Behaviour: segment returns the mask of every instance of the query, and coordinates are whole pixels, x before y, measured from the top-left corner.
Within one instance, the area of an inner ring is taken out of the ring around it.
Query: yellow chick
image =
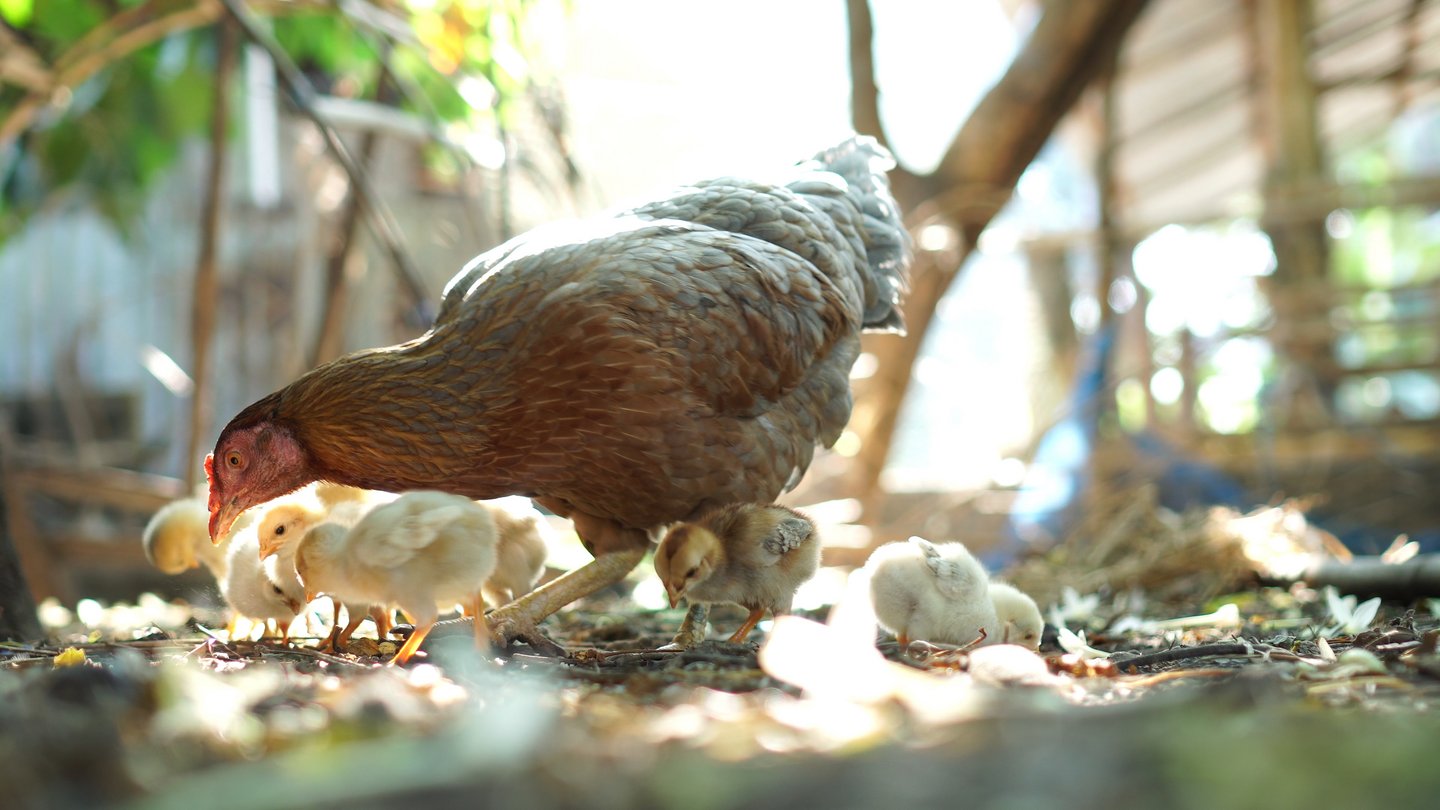
[[[982,639],[981,643],[998,643],[1001,638],[1000,625],[989,592],[988,574],[961,542],[935,544],[918,537],[911,537],[908,541],[883,544],[872,553],[866,564],[875,616],[881,627],[895,635],[903,649],[914,638],[940,644],[963,645]]]
[[[365,491],[336,485],[324,485],[316,488],[317,502],[294,499],[266,508],[257,525],[259,550],[268,576],[288,594],[292,591],[286,586],[291,580],[302,596],[304,591],[295,571],[296,551],[301,538],[314,527],[323,523],[334,523],[345,528],[355,525],[373,505],[365,498],[327,498],[322,488],[327,486],[335,490],[350,490],[364,495]],[[341,650],[368,613],[375,619],[378,636],[383,640],[389,629],[383,610],[374,611],[369,604],[343,603],[347,615],[347,623],[342,626],[339,619],[342,601],[335,599],[331,634],[324,646],[336,650]]]
[[[821,546],[814,523],[804,515],[781,505],[735,504],[715,510],[695,521],[674,526],[663,538],[654,554],[654,567],[666,589],[672,608],[684,598],[692,605],[675,643],[682,646],[690,646],[702,633],[709,603],[724,602],[737,603],[751,612],[745,622],[729,639],[733,644],[743,642],[768,609],[774,616],[789,612],[795,592],[818,568]]]
[[[215,576],[217,582],[224,580],[226,572],[227,543],[232,536],[251,522],[253,517],[246,515],[237,524],[218,544],[211,544],[208,532],[208,508],[204,499],[191,497],[176,500],[157,511],[147,523],[142,536],[142,541],[147,558],[157,569],[172,576],[203,565]]]
[[[1036,602],[1026,594],[1006,583],[991,581],[989,586],[990,597],[1001,627],[1001,642],[1023,646],[1035,651],[1039,648],[1044,626],[1044,620]]]
[[[544,528],[543,517],[530,503],[528,498],[507,498],[494,501],[480,502],[490,511],[497,530],[496,563],[495,570],[485,582],[483,592],[490,605],[504,605],[532,590],[539,578],[546,562],[548,550],[543,534]]]
[[[412,657],[439,617],[438,604],[466,603],[477,617],[485,615],[481,585],[495,569],[496,527],[490,510],[467,498],[434,491],[413,491],[370,511],[349,531],[335,523],[323,523],[311,529],[299,542],[294,565],[310,597],[322,592],[347,603],[394,605],[404,610],[416,627],[391,663],[404,664]],[[489,646],[485,621],[474,621],[477,647]]]
[[[227,558],[228,570],[221,584],[222,595],[235,613],[255,621],[275,621],[283,626],[282,641],[288,640],[288,627],[304,606],[303,597],[273,581],[266,574],[258,550],[258,542],[255,525],[251,525],[232,537]]]

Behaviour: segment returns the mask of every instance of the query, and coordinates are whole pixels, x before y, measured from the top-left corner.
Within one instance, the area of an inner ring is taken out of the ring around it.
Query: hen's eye
[[[241,455],[236,451],[232,451],[226,455],[226,463],[233,468],[237,468],[241,465],[242,461]]]

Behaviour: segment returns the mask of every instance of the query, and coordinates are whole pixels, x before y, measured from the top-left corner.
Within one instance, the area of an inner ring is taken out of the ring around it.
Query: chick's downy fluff
[[[984,635],[984,643],[999,643],[1002,634],[990,593],[988,576],[983,567],[961,542],[935,543],[913,536],[908,541],[888,543],[876,549],[866,563],[872,601],[877,622],[904,644],[913,639],[952,645],[967,645]]]
[[[317,479],[379,490],[438,489],[481,500],[521,493],[574,520],[582,538],[596,554],[644,549],[651,530],[733,502],[768,502],[800,479],[817,445],[836,441],[851,412],[848,373],[858,354],[861,329],[895,329],[909,244],[884,174],[893,161],[871,138],[853,138],[804,162],[781,185],[726,178],[697,183],[652,203],[575,225],[537,229],[480,256],[450,281],[432,329],[408,343],[350,354],[318,368],[245,409],[224,428],[208,463],[212,535],[248,507]]]
[[[741,642],[764,613],[788,614],[797,588],[813,576],[819,565],[821,547],[813,521],[801,513],[780,505],[735,504],[714,511],[693,522],[679,524],[667,533],[655,551],[654,567],[666,589],[673,608],[681,599],[700,604],[730,602],[751,610],[751,615],[730,641]]]
[[[296,570],[309,594],[324,593],[348,603],[398,606],[414,621],[416,629],[397,657],[402,664],[417,647],[439,615],[438,604],[482,605],[479,596],[483,582],[495,568],[496,529],[491,512],[470,499],[435,491],[413,491],[372,510],[351,529],[325,522],[308,531],[298,546],[295,561]],[[484,622],[476,622],[477,634]]]
[[[1023,646],[1033,650],[1039,648],[1045,622],[1038,605],[1031,597],[1009,584],[992,581],[988,584],[990,596],[1000,626],[1001,642]]]
[[[228,569],[221,585],[222,594],[229,605],[238,614],[254,621],[274,620],[288,626],[304,607],[303,594],[290,582],[275,582],[268,576],[260,557],[256,527],[252,524],[234,535],[230,541],[227,557]]]
[[[504,604],[529,592],[535,585],[543,570],[548,554],[543,517],[525,498],[505,498],[481,503],[490,511],[495,523],[497,536],[495,568],[484,584],[483,592],[490,605]]]
[[[248,515],[235,523],[230,532],[217,543],[212,543],[208,533],[208,512],[205,500],[197,497],[188,497],[175,500],[158,510],[147,523],[142,535],[142,542],[148,560],[163,573],[173,575],[204,565],[219,583],[225,578],[229,537],[249,524]]]

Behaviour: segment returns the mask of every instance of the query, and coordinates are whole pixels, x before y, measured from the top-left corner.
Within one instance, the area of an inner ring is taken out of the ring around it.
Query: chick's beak
[[[683,589],[678,589],[667,582],[666,588],[670,606],[672,609],[678,606],[679,601],[683,596]]]

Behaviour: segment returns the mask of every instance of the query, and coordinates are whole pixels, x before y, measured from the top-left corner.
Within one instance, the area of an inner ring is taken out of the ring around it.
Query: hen
[[[709,603],[725,602],[741,605],[751,611],[744,623],[728,640],[733,643],[743,642],[767,610],[774,614],[788,613],[797,588],[813,576],[819,565],[821,546],[813,523],[808,517],[780,505],[736,504],[714,511],[694,522],[678,524],[665,535],[655,552],[654,567],[666,589],[672,608],[683,598],[691,605],[673,644],[680,647],[692,646],[703,638]]]
[[[801,479],[817,444],[832,445],[849,419],[852,402],[848,379],[863,329],[895,329],[909,244],[884,174],[893,161],[871,138],[853,138],[802,163],[784,185],[723,178],[680,189],[663,199],[607,217],[523,234],[476,259],[449,282],[433,328],[410,342],[351,354],[319,367],[243,410],[222,430],[208,464],[212,538],[249,507],[316,480],[382,490],[438,489],[481,500],[523,494],[568,518],[596,560],[531,592],[488,617],[496,640],[536,638],[535,623],[576,599],[618,581],[642,559],[656,528],[735,502],[769,502]]]

